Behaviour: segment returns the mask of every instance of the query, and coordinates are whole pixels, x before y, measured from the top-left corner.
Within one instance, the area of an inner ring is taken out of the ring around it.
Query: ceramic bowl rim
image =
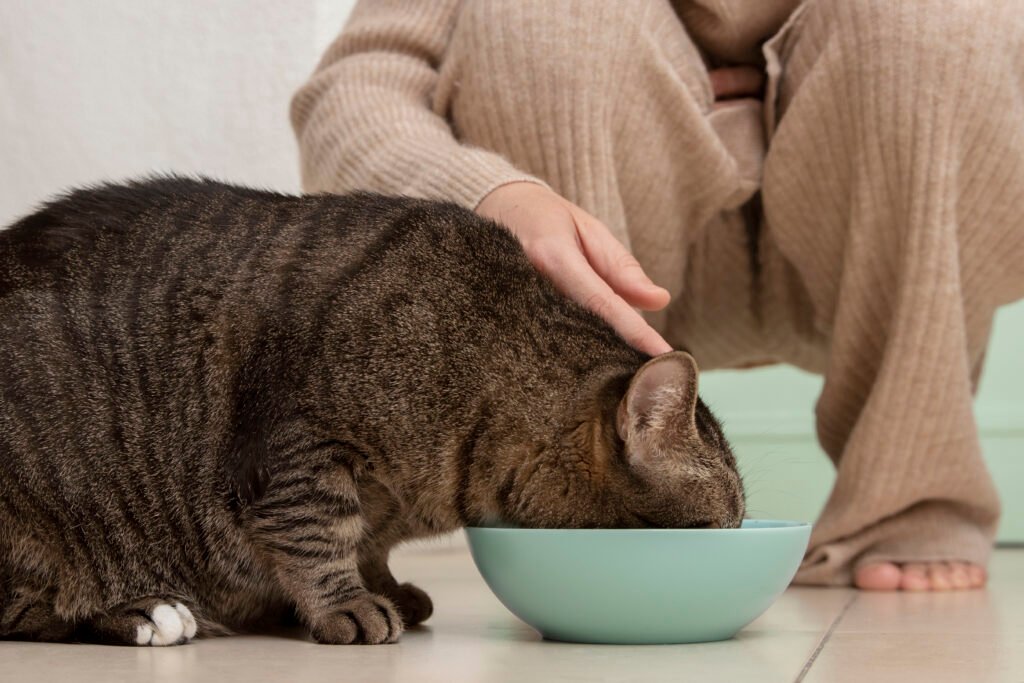
[[[619,535],[642,535],[646,536],[659,535],[669,536],[684,535],[702,535],[784,533],[794,530],[812,527],[812,522],[793,520],[762,519],[752,519],[743,521],[757,522],[758,526],[725,529],[717,528],[712,529],[704,528],[530,528],[502,525],[477,525],[463,527],[468,531],[479,531],[506,534],[532,535],[536,536],[557,534],[586,535],[606,534]]]

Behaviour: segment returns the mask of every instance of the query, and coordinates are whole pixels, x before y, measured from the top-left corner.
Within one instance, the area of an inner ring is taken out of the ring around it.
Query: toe
[[[426,593],[414,585],[406,583],[400,585],[391,597],[398,608],[405,626],[410,627],[420,624],[431,616],[433,611],[432,601]]]
[[[969,564],[961,562],[951,562],[949,565],[949,577],[952,588],[956,590],[963,590],[971,587],[971,580],[968,571]]]
[[[135,642],[139,645],[149,645],[153,636],[153,630],[150,625],[142,624],[136,625]]]
[[[951,568],[949,564],[944,562],[934,562],[927,565],[928,577],[933,591],[947,591],[952,589],[953,585],[951,577]]]
[[[905,591],[928,591],[931,587],[927,565],[919,563],[907,563],[902,566],[902,575],[900,583],[900,588]]]
[[[150,645],[161,646],[177,644],[182,637],[185,629],[180,613],[173,607],[167,604],[160,604],[153,608],[150,614],[150,618],[154,625],[152,638],[149,643]]]
[[[178,613],[181,619],[183,627],[183,636],[186,640],[190,640],[196,635],[197,629],[197,623],[191,612],[186,606],[179,602],[174,604],[174,608]]]
[[[863,565],[855,572],[854,583],[858,588],[866,590],[889,591],[897,590],[900,586],[902,573],[898,566],[889,562],[877,562]]]
[[[966,569],[968,576],[970,588],[980,588],[986,585],[987,581],[987,572],[984,567],[972,564],[968,564]]]
[[[403,629],[403,623],[398,612],[390,601],[380,596],[366,593],[337,606],[337,610],[312,626],[311,633],[314,639],[321,643],[340,644],[356,643],[371,644],[391,643],[396,642]]]

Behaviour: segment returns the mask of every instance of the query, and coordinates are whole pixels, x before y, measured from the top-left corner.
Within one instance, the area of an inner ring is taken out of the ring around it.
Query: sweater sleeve
[[[498,154],[458,142],[448,121],[433,110],[432,102],[439,79],[438,70],[455,23],[460,0],[360,0],[341,34],[329,47],[309,81],[298,90],[291,103],[291,119],[299,144],[303,188],[308,192],[343,192],[357,189],[451,200],[473,209],[486,194],[502,184],[522,180],[544,183],[518,170]]]

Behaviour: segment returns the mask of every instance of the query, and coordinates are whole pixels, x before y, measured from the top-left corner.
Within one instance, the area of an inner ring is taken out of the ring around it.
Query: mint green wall
[[[779,366],[747,371],[712,371],[702,375],[701,394],[724,423],[726,432],[735,446],[748,490],[748,507],[750,516],[813,520],[824,503],[835,475],[831,463],[814,441],[813,406],[821,384],[821,378],[790,367]],[[976,406],[985,456],[1001,493],[1004,509],[998,540],[1008,542],[1024,542],[1024,301],[1000,310]]]

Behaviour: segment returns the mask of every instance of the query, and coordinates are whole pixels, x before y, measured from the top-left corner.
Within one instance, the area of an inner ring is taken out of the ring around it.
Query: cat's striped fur
[[[48,640],[84,639],[149,644],[176,642],[199,635],[254,629],[294,612],[321,643],[388,642],[432,613],[430,599],[415,586],[397,583],[386,567],[389,549],[396,543],[498,518],[529,526],[568,527],[738,525],[745,509],[734,459],[713,416],[696,397],[696,369],[689,355],[677,352],[652,361],[622,342],[604,322],[562,297],[533,269],[513,235],[453,204],[369,195],[294,197],[197,180],[164,178],[73,191],[0,234],[0,636]]]

